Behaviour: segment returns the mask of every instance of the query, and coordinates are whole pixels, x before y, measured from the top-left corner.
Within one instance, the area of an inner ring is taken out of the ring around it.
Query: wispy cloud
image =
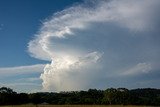
[[[44,64],[38,64],[34,65],[22,66],[14,67],[10,67],[0,68],[0,86],[4,86],[12,88],[17,91],[20,92],[33,92],[40,91],[42,87],[43,86],[39,83],[41,83],[41,79],[39,77],[40,74],[42,73],[45,66]]]
[[[125,71],[121,74],[127,76],[132,75],[138,75],[142,73],[149,73],[152,69],[151,64],[149,63],[138,63],[138,64],[131,68],[126,71]]]
[[[41,71],[42,73],[45,65],[43,64],[37,64],[35,65],[24,66],[12,67],[8,67],[0,68],[0,75],[2,76],[6,76],[13,75],[11,76],[15,75],[22,74],[27,74],[37,72],[41,73]]]

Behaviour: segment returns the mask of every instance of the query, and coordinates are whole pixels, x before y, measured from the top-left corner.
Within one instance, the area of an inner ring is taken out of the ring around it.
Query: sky
[[[0,86],[7,86],[19,92],[56,91],[54,92],[65,91],[87,90],[91,88],[104,89],[112,87],[123,87],[131,89],[136,88],[160,88],[159,84],[160,80],[160,36],[159,38],[160,30],[160,17],[159,13],[160,9],[160,0],[33,0],[16,0],[12,1],[6,0],[1,0],[0,3]]]

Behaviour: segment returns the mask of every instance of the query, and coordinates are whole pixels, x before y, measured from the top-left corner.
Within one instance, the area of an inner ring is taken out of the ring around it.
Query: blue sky
[[[160,2],[157,0],[120,0],[122,1],[114,0],[108,1],[104,0],[100,1],[96,0],[36,0],[16,0],[12,1],[6,0],[1,0],[0,3],[0,69],[0,86],[7,86],[21,92],[50,91],[60,91],[85,90],[92,88],[104,89],[110,87],[142,88],[147,87],[160,88],[158,84],[160,81],[159,77],[160,63],[160,59],[159,55],[160,51],[159,35],[160,33],[159,8]]]
[[[51,1],[53,0],[33,0],[35,1],[29,0],[16,0],[12,1],[8,0],[1,0],[0,3],[0,20],[1,28],[0,33],[1,37],[0,42],[0,49],[1,47],[0,57],[1,61],[0,62],[0,67],[15,66],[26,65],[39,63],[43,63],[43,61],[37,60],[30,57],[26,51],[27,51],[27,45],[30,39],[32,39],[34,34],[36,33],[38,28],[40,27],[42,23],[41,22],[52,15],[53,13],[61,10],[72,4],[78,0],[63,0],[61,1],[57,0]]]

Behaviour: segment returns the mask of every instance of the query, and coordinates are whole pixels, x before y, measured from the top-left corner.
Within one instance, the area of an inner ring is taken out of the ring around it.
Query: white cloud
[[[31,56],[42,60],[50,60],[50,56],[48,56],[48,53],[44,51],[43,50],[43,49],[40,44],[38,39],[37,39],[30,41],[28,44],[28,51],[36,54],[31,54]]]
[[[120,47],[122,50],[111,54],[117,54],[122,55],[127,53],[123,53],[123,48],[128,46],[129,48],[130,43],[123,40],[126,37],[120,38],[121,35],[116,34],[116,35],[111,41],[115,43],[109,48],[107,42],[110,42],[105,38],[109,35],[107,29],[103,26],[107,26],[111,23],[116,29],[111,32],[118,32],[119,29],[142,32],[149,31],[154,25],[153,14],[159,5],[160,4],[159,0],[113,0],[111,1],[104,0],[100,1],[91,1],[87,3],[92,3],[92,5],[85,4],[80,4],[66,9],[60,12],[55,13],[52,17],[43,23],[43,25],[39,31],[35,36],[35,38],[28,43],[28,50],[31,56],[42,60],[46,60],[51,61],[51,64],[47,64],[41,76],[43,80],[43,85],[44,89],[49,90],[53,90],[57,91],[64,90],[68,90],[79,89],[89,87],[90,81],[94,82],[96,79],[89,78],[90,74],[94,73],[93,78],[96,77],[97,71],[100,70],[96,67],[100,65],[97,62],[98,59],[106,60],[110,59],[108,54],[110,50],[118,49],[113,47],[115,46]],[[148,66],[150,66],[145,63],[141,63],[124,73],[126,74],[130,74],[141,71],[148,71]],[[111,70],[110,73],[114,70],[114,65],[109,65],[105,66],[106,62],[104,60],[103,64],[101,63],[105,69]],[[113,62],[116,63],[121,63],[119,58],[116,59],[120,62]],[[115,38],[119,38],[119,40],[115,41]],[[97,23],[102,24],[99,27]],[[95,27],[96,25],[97,29],[91,29]],[[98,41],[99,37],[102,39]],[[102,52],[104,54],[101,58]],[[123,34],[125,32],[119,32]],[[73,39],[77,37],[79,39]],[[120,41],[120,44],[116,43]],[[98,48],[97,44],[100,44]],[[109,59],[103,59],[107,57]],[[113,67],[109,69],[109,66]],[[73,73],[69,71],[75,72]]]
[[[83,57],[79,58],[75,60],[71,60],[66,58],[64,59],[59,59],[55,61],[50,64],[46,65],[46,66],[44,69],[44,73],[41,74],[41,79],[43,80],[43,84],[44,90],[51,91],[72,91],[76,90],[87,89],[90,82],[94,80],[93,79],[95,79],[94,77],[98,75],[95,75],[94,71],[98,70],[98,66],[97,61],[100,59],[101,55],[100,53],[94,52],[93,53],[89,53],[89,54]],[[88,77],[89,74],[91,77]],[[94,78],[92,79],[90,78]]]
[[[15,91],[22,92],[34,92],[32,91],[37,92],[34,90],[39,90],[39,92],[42,87],[41,83],[40,85],[41,80],[38,75],[40,75],[40,73],[42,73],[45,66],[45,64],[37,64],[35,65],[22,66],[14,67],[10,67],[0,68],[0,86],[3,87],[1,86],[9,87],[15,90]]]
[[[42,71],[43,73],[43,69],[45,65],[43,64],[38,64],[34,65],[26,66],[10,67],[0,68],[0,76],[7,76],[11,75],[14,76],[12,75],[23,74],[27,74],[37,72],[41,73]]]
[[[28,50],[31,54],[33,57],[44,60],[50,60],[56,52],[56,48],[54,53],[49,48],[50,43],[50,39],[54,37],[62,38],[66,38],[67,35],[74,35],[74,31],[71,29],[84,29],[88,27],[89,23],[96,22],[100,22],[105,23],[110,22],[117,23],[117,25],[119,25],[134,31],[140,31],[147,30],[152,27],[153,22],[152,18],[152,14],[154,11],[155,6],[160,3],[159,1],[155,0],[120,0],[122,1],[116,0],[112,0],[114,1],[102,1],[92,2],[94,6],[92,7],[88,7],[82,4],[77,6],[71,7],[60,12],[56,13],[48,20],[44,22],[42,27],[37,35],[35,36],[36,38],[30,41],[28,46]]]
[[[113,0],[109,5],[110,9],[111,8],[109,12],[110,16],[113,17],[112,21],[114,21],[119,24],[120,24],[120,26],[128,28],[131,30],[136,31],[150,30],[153,26],[153,20],[150,18],[153,18],[152,14],[155,10],[155,6],[160,3],[158,0],[126,0],[120,0],[122,1],[117,0]]]
[[[121,74],[126,76],[129,75],[138,75],[144,73],[149,73],[152,69],[152,67],[150,63],[144,63],[146,62],[142,63],[139,63],[135,66],[131,68],[126,71],[125,71]]]

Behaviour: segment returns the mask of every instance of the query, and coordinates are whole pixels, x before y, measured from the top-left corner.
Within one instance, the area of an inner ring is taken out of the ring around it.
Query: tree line
[[[47,92],[27,93],[18,93],[9,88],[5,87],[1,87],[0,90],[0,105],[15,105],[32,103],[35,104],[52,104],[56,105],[69,104],[74,104],[97,105],[160,105],[160,89],[145,88],[141,89],[135,89],[129,90],[125,88],[109,88],[105,90],[90,89],[87,91],[79,91],[61,92],[57,93],[53,92]]]

